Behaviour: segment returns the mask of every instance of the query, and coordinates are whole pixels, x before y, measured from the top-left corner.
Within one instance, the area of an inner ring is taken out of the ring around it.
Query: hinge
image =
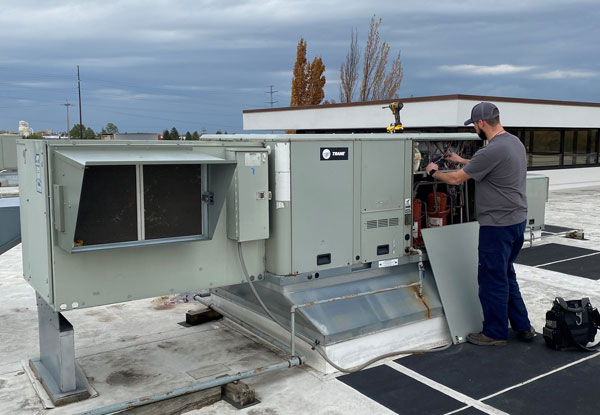
[[[202,197],[202,201],[208,204],[209,205],[213,205],[214,203],[214,192],[203,192]]]

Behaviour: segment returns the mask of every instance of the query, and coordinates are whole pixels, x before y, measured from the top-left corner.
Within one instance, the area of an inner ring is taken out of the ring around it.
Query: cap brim
[[[466,120],[464,123],[465,127],[466,126],[473,123],[473,121],[470,117],[470,119]]]

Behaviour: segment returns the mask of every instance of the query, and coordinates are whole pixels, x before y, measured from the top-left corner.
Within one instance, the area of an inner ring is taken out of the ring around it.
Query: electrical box
[[[236,149],[227,151],[227,158],[236,161],[237,166],[227,200],[227,234],[229,238],[239,242],[243,242],[255,240],[268,239],[269,235],[269,204],[268,163],[268,156],[266,148],[258,149]]]

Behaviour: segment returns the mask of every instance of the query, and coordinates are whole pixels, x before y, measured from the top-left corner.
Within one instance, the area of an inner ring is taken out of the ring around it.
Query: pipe
[[[411,253],[415,253],[420,256],[419,257],[418,267],[419,283],[419,296],[422,297],[423,295],[423,283],[425,270],[423,260],[423,254],[422,250],[411,247],[409,247],[408,250]]]
[[[294,356],[283,362],[250,370],[245,372],[238,372],[238,374],[221,377],[207,381],[188,387],[182,387],[166,392],[151,395],[83,412],[75,415],[106,415],[115,413],[170,399],[176,397],[186,395],[214,387],[255,376],[261,374],[301,365],[303,362],[299,356]]]

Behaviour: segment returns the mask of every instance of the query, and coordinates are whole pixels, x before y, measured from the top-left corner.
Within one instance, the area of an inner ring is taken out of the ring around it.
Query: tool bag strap
[[[566,301],[561,297],[555,297],[555,302],[567,311],[575,313],[582,312],[583,312],[587,305],[590,303],[589,298],[582,298],[581,303],[581,307],[569,307]]]

